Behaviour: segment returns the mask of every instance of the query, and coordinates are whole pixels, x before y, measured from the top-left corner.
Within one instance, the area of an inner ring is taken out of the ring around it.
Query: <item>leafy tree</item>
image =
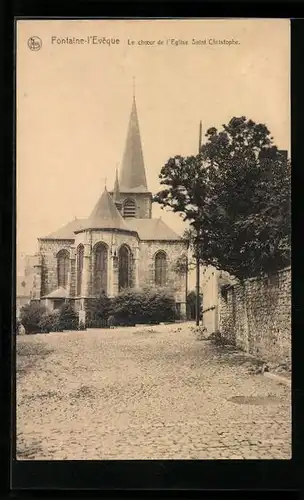
[[[177,274],[183,276],[193,269],[195,269],[195,263],[193,260],[189,260],[187,256],[187,255],[184,254],[179,257],[176,260],[172,265],[172,270]],[[188,233],[184,234],[185,239],[189,239],[188,237]]]
[[[180,214],[191,225],[187,235],[191,242],[195,253],[203,264],[227,271],[241,280],[250,277],[274,272],[290,263],[291,210],[290,203],[290,163],[274,144],[269,131],[265,125],[241,117],[233,119],[219,131],[214,127],[207,130],[206,141],[199,155],[184,158],[180,156],[171,157],[161,170],[160,181],[166,188],[157,193],[154,200]]]

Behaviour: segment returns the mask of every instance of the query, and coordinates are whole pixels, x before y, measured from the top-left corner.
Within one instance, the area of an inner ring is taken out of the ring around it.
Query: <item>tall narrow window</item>
[[[123,209],[123,216],[126,218],[135,218],[136,216],[136,208],[135,201],[132,199],[128,199],[124,202]]]
[[[83,267],[84,251],[84,247],[81,243],[77,248],[77,287],[76,292],[77,296],[81,296],[82,290],[82,281]]]
[[[125,289],[130,287],[130,252],[129,248],[125,245],[122,245],[119,250],[118,258],[119,262],[119,290]]]
[[[66,288],[68,283],[69,260],[69,254],[67,250],[62,250],[58,252],[57,257],[57,274],[58,288],[62,287]]]
[[[108,249],[104,243],[98,243],[94,248],[94,267],[93,271],[94,293],[95,296],[99,296],[103,293],[107,293],[107,285],[108,263]]]
[[[155,284],[158,286],[164,286],[166,285],[167,277],[167,257],[165,252],[161,251],[159,251],[155,256]]]

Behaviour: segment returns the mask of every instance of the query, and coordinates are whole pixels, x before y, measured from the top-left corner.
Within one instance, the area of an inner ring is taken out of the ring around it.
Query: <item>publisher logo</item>
[[[35,51],[37,51],[41,49],[42,45],[42,41],[39,37],[35,36],[33,36],[29,38],[27,43],[30,50]]]

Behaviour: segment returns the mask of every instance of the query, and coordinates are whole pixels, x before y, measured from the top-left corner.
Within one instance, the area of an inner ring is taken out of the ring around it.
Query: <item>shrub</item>
[[[78,326],[78,330],[81,331],[86,330],[86,327],[83,321],[80,321],[79,325]]]
[[[110,314],[111,303],[111,299],[109,298],[103,293],[99,298],[89,299],[86,304],[85,308],[86,314],[86,326],[89,328],[99,328],[106,327],[109,314]]]
[[[47,312],[45,307],[39,303],[35,302],[31,302],[30,304],[27,304],[22,307],[20,313],[20,320],[23,325],[25,329],[25,334],[31,334],[40,332],[40,322],[43,315]]]
[[[146,323],[155,324],[162,322],[169,321],[174,321],[176,312],[175,311],[175,301],[170,291],[164,288],[153,288],[143,290],[143,299],[142,322]]]
[[[142,291],[134,289],[126,289],[113,299],[111,310],[111,313],[114,317],[117,324],[121,325],[130,326],[134,326],[138,322],[143,303],[143,295]]]
[[[100,318],[101,319],[86,320],[85,325],[85,329],[92,328],[98,329],[101,328],[107,328],[108,324],[108,320],[103,318],[104,319]]]
[[[229,343],[219,330],[217,330],[211,334],[209,338],[216,344],[214,345],[223,346],[229,344]]]
[[[60,324],[60,311],[58,310],[53,310],[55,311],[47,312],[41,316],[42,317],[40,321],[40,331],[43,333],[55,332],[62,331]]]
[[[109,328],[116,326],[116,320],[114,315],[112,314],[110,314],[108,318],[108,319],[107,323]]]
[[[42,315],[42,316],[39,323],[40,331],[42,333],[49,333],[51,330],[52,332],[52,328],[53,322],[52,324],[52,319],[51,315],[47,312]]]
[[[52,327],[51,331],[55,332],[62,331],[62,329],[60,323],[60,314],[61,314],[60,310],[56,309],[51,312],[50,315],[52,323]]]
[[[74,309],[70,303],[66,303],[60,308],[59,319],[59,324],[60,330],[77,330],[78,324],[78,316]]]
[[[128,326],[133,326],[137,323],[152,324],[156,324],[160,322],[174,320],[175,316],[175,301],[171,294],[165,289],[160,288],[148,289],[146,288],[142,290],[129,289],[122,292],[116,297],[113,300],[111,311],[115,319],[116,324]]]
[[[21,326],[22,325],[21,321],[17,319],[16,321],[15,328],[15,332],[17,335],[20,334]]]
[[[197,327],[192,327],[191,329],[195,336],[197,340],[209,340],[209,337],[207,332],[207,328],[204,326],[195,326]]]

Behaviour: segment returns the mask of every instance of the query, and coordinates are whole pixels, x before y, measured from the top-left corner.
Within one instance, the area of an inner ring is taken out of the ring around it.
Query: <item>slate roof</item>
[[[70,222],[56,231],[46,236],[39,238],[40,239],[53,239],[72,240],[76,237],[74,231],[79,230],[84,226],[86,219],[75,219]]]
[[[140,133],[135,97],[133,97],[132,107],[129,122],[126,142],[123,157],[119,183],[121,192],[148,192],[148,191],[142,147]]]
[[[48,294],[42,298],[50,298],[54,299],[57,298],[59,299],[63,298],[63,299],[68,297],[68,292],[65,288],[61,287]]]
[[[118,173],[116,168],[116,173],[114,187],[112,195],[114,203],[115,201],[116,203],[119,198],[120,191],[118,177]]]
[[[182,240],[182,238],[169,227],[165,223],[162,219],[135,219],[128,219],[127,223],[129,227],[137,232],[140,239],[143,240],[155,240],[170,241]]]
[[[124,224],[123,229],[135,232],[137,232],[140,239],[153,241],[157,240],[168,241],[172,240],[175,241],[182,240],[181,236],[176,233],[160,219],[134,219],[123,220]],[[72,240],[75,239],[75,231],[81,231],[84,227],[88,227],[89,224],[83,220],[76,220],[72,221],[62,228],[42,239],[68,239]],[[105,227],[106,223],[102,225]]]
[[[99,199],[92,212],[88,219],[83,223],[83,227],[75,231],[79,232],[83,229],[117,229],[126,231],[130,231],[125,221],[116,206],[111,195],[108,192],[106,188]]]

